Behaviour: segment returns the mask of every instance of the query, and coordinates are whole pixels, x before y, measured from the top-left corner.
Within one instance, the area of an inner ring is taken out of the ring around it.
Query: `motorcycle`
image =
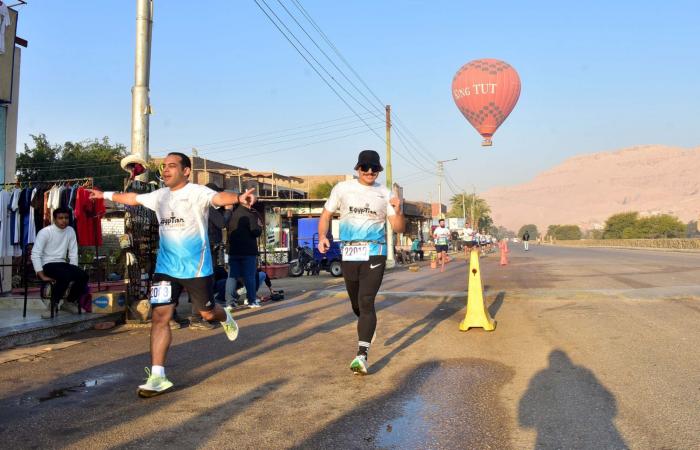
[[[298,277],[303,275],[305,271],[308,275],[318,275],[320,270],[314,256],[313,250],[306,246],[297,246],[298,259],[294,259],[289,262],[289,275],[292,277]]]

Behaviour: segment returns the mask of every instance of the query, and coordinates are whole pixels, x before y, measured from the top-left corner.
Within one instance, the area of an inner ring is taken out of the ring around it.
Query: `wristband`
[[[113,195],[116,193],[112,191],[106,191],[104,192],[103,193],[103,198],[108,200],[113,201]]]

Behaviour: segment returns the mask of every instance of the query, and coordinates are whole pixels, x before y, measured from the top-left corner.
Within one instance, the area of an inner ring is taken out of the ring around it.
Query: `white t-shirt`
[[[438,226],[433,232],[433,237],[434,235],[436,245],[448,245],[449,240],[450,236],[450,232],[448,228]]]
[[[338,183],[333,189],[323,208],[332,213],[340,210],[340,240],[344,242],[370,242],[370,255],[387,255],[385,225],[387,217],[396,215],[388,200],[393,196],[387,188],[376,182],[371,186],[366,186],[354,179]]]
[[[468,228],[464,228],[464,240],[467,241],[473,241],[474,239],[474,230],[470,227],[466,227]]]
[[[208,214],[212,199],[217,193],[213,190],[205,186],[189,183],[182,188],[172,192],[167,186],[147,194],[137,195],[137,202],[149,209],[155,211],[159,224],[160,243],[155,272],[165,274],[175,278],[196,278],[208,276],[213,273],[211,254],[208,238]]]

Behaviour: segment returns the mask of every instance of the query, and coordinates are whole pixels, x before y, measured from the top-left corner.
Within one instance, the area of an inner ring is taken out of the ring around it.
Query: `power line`
[[[288,36],[262,6],[258,0],[254,0],[259,9],[265,14],[268,19],[294,48],[297,52],[323,81],[334,93],[354,114],[359,116],[357,112],[321,74],[318,70],[292,41]],[[299,40],[284,22],[278,16],[265,0],[261,0],[270,11],[288,32],[331,79],[348,95],[357,103],[370,113],[370,110],[345,89],[329,72],[324,65],[319,62]],[[410,164],[420,169],[424,168],[419,164],[417,165],[396,150],[396,155],[400,157]],[[385,139],[374,130],[371,131],[383,142],[386,143]],[[362,119],[368,128],[372,128]],[[410,149],[406,150],[410,153]]]
[[[282,135],[276,137],[284,137],[288,136],[282,133],[307,128],[312,128],[306,132],[330,128],[337,126],[345,125],[355,123],[357,122],[357,117],[353,115],[349,115],[335,119],[324,121],[273,131],[265,132],[247,136],[226,139],[214,142],[202,144],[195,144],[187,146],[170,148],[169,151],[188,150],[194,147],[198,148],[238,141],[273,135]],[[317,127],[317,125],[324,125],[333,122],[342,122],[342,123],[321,127]],[[363,117],[369,113],[362,113]],[[352,118],[353,120],[348,122],[347,120]],[[297,133],[290,133],[287,135],[292,135]]]

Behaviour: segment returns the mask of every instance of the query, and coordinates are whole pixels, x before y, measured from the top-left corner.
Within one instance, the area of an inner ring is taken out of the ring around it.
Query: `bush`
[[[603,235],[603,239],[645,239],[676,238],[685,237],[688,227],[677,218],[667,214],[639,218],[637,212],[631,212],[613,215],[606,222],[605,229]]]
[[[548,231],[547,235],[552,237],[558,240],[580,240],[582,237],[582,233],[580,228],[576,225],[551,225],[548,227]]]

